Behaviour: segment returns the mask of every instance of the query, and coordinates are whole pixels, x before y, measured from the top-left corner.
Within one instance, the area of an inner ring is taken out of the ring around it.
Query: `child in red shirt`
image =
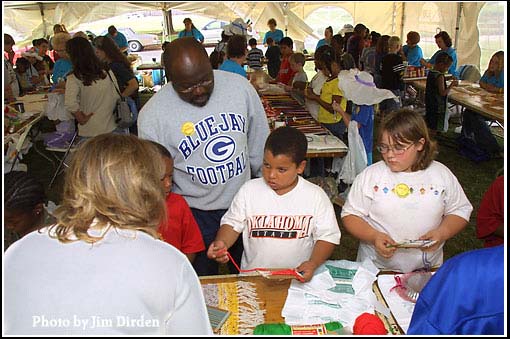
[[[279,44],[280,50],[282,56],[280,68],[277,78],[277,81],[286,85],[290,85],[293,78],[296,72],[292,70],[290,66],[290,62],[289,58],[293,53],[293,42],[290,37],[286,37],[281,39]]]
[[[176,248],[186,255],[192,264],[197,253],[205,250],[205,245],[199,228],[186,201],[181,195],[171,192],[173,171],[173,160],[170,153],[165,147],[158,143],[151,141],[158,149],[165,163],[166,170],[162,182],[166,195],[167,220],[159,226],[159,231],[163,240]]]

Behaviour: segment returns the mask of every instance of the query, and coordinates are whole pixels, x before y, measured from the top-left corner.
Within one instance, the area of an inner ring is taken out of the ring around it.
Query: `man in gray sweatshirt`
[[[182,38],[171,42],[167,47],[163,56],[168,83],[145,104],[138,117],[138,125],[139,137],[155,141],[165,146],[174,158],[174,192],[183,196],[189,205],[202,233],[206,248],[215,238],[222,216],[230,206],[234,196],[245,182],[261,174],[264,144],[269,132],[266,116],[260,99],[248,80],[236,74],[212,69],[207,53],[203,46],[192,38]],[[218,264],[206,257],[205,252],[201,252],[195,259],[194,266],[198,275],[209,275],[218,274]],[[235,248],[230,249],[232,256],[240,262],[242,251],[242,244],[237,244]]]

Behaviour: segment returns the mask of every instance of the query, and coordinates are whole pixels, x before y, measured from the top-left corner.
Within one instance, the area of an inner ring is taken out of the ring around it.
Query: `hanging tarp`
[[[423,38],[433,42],[433,37],[438,30],[446,30],[457,43],[458,64],[474,64],[479,66],[480,54],[477,22],[479,13],[485,2],[462,2],[462,11],[459,13],[460,2],[312,2],[242,2],[235,1],[217,2],[42,2],[45,22],[43,23],[39,6],[37,2],[7,1],[3,3],[3,25],[18,32],[28,40],[43,36],[44,28],[49,29],[56,23],[63,23],[71,31],[81,24],[140,10],[165,10],[172,9],[194,13],[220,20],[231,21],[239,17],[245,20],[250,19],[255,29],[261,32],[267,31],[267,20],[274,17],[278,23],[278,29],[287,30],[287,34],[296,42],[299,50],[307,36],[322,38],[315,35],[311,27],[305,22],[308,15],[318,8],[326,6],[339,6],[351,15],[354,23],[363,23],[372,30],[385,34],[399,36],[405,42],[407,32],[412,30],[420,32]],[[324,22],[325,26],[332,24]]]

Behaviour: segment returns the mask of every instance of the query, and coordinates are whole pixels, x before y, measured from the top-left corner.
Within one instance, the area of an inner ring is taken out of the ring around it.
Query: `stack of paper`
[[[372,285],[379,270],[375,267],[371,261],[366,261],[362,263],[342,260],[328,261],[317,269],[316,273],[311,281],[307,283],[292,282],[288,292],[288,296],[282,312],[286,324],[292,325],[324,323],[332,321],[339,321],[344,326],[351,330],[357,317],[364,312],[374,313],[376,299],[372,289]]]

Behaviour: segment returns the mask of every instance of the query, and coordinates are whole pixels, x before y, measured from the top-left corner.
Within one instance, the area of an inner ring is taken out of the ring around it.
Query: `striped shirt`
[[[262,64],[261,60],[263,56],[263,51],[255,47],[250,50],[247,55],[247,62],[249,67],[255,69],[261,69],[262,65]]]

